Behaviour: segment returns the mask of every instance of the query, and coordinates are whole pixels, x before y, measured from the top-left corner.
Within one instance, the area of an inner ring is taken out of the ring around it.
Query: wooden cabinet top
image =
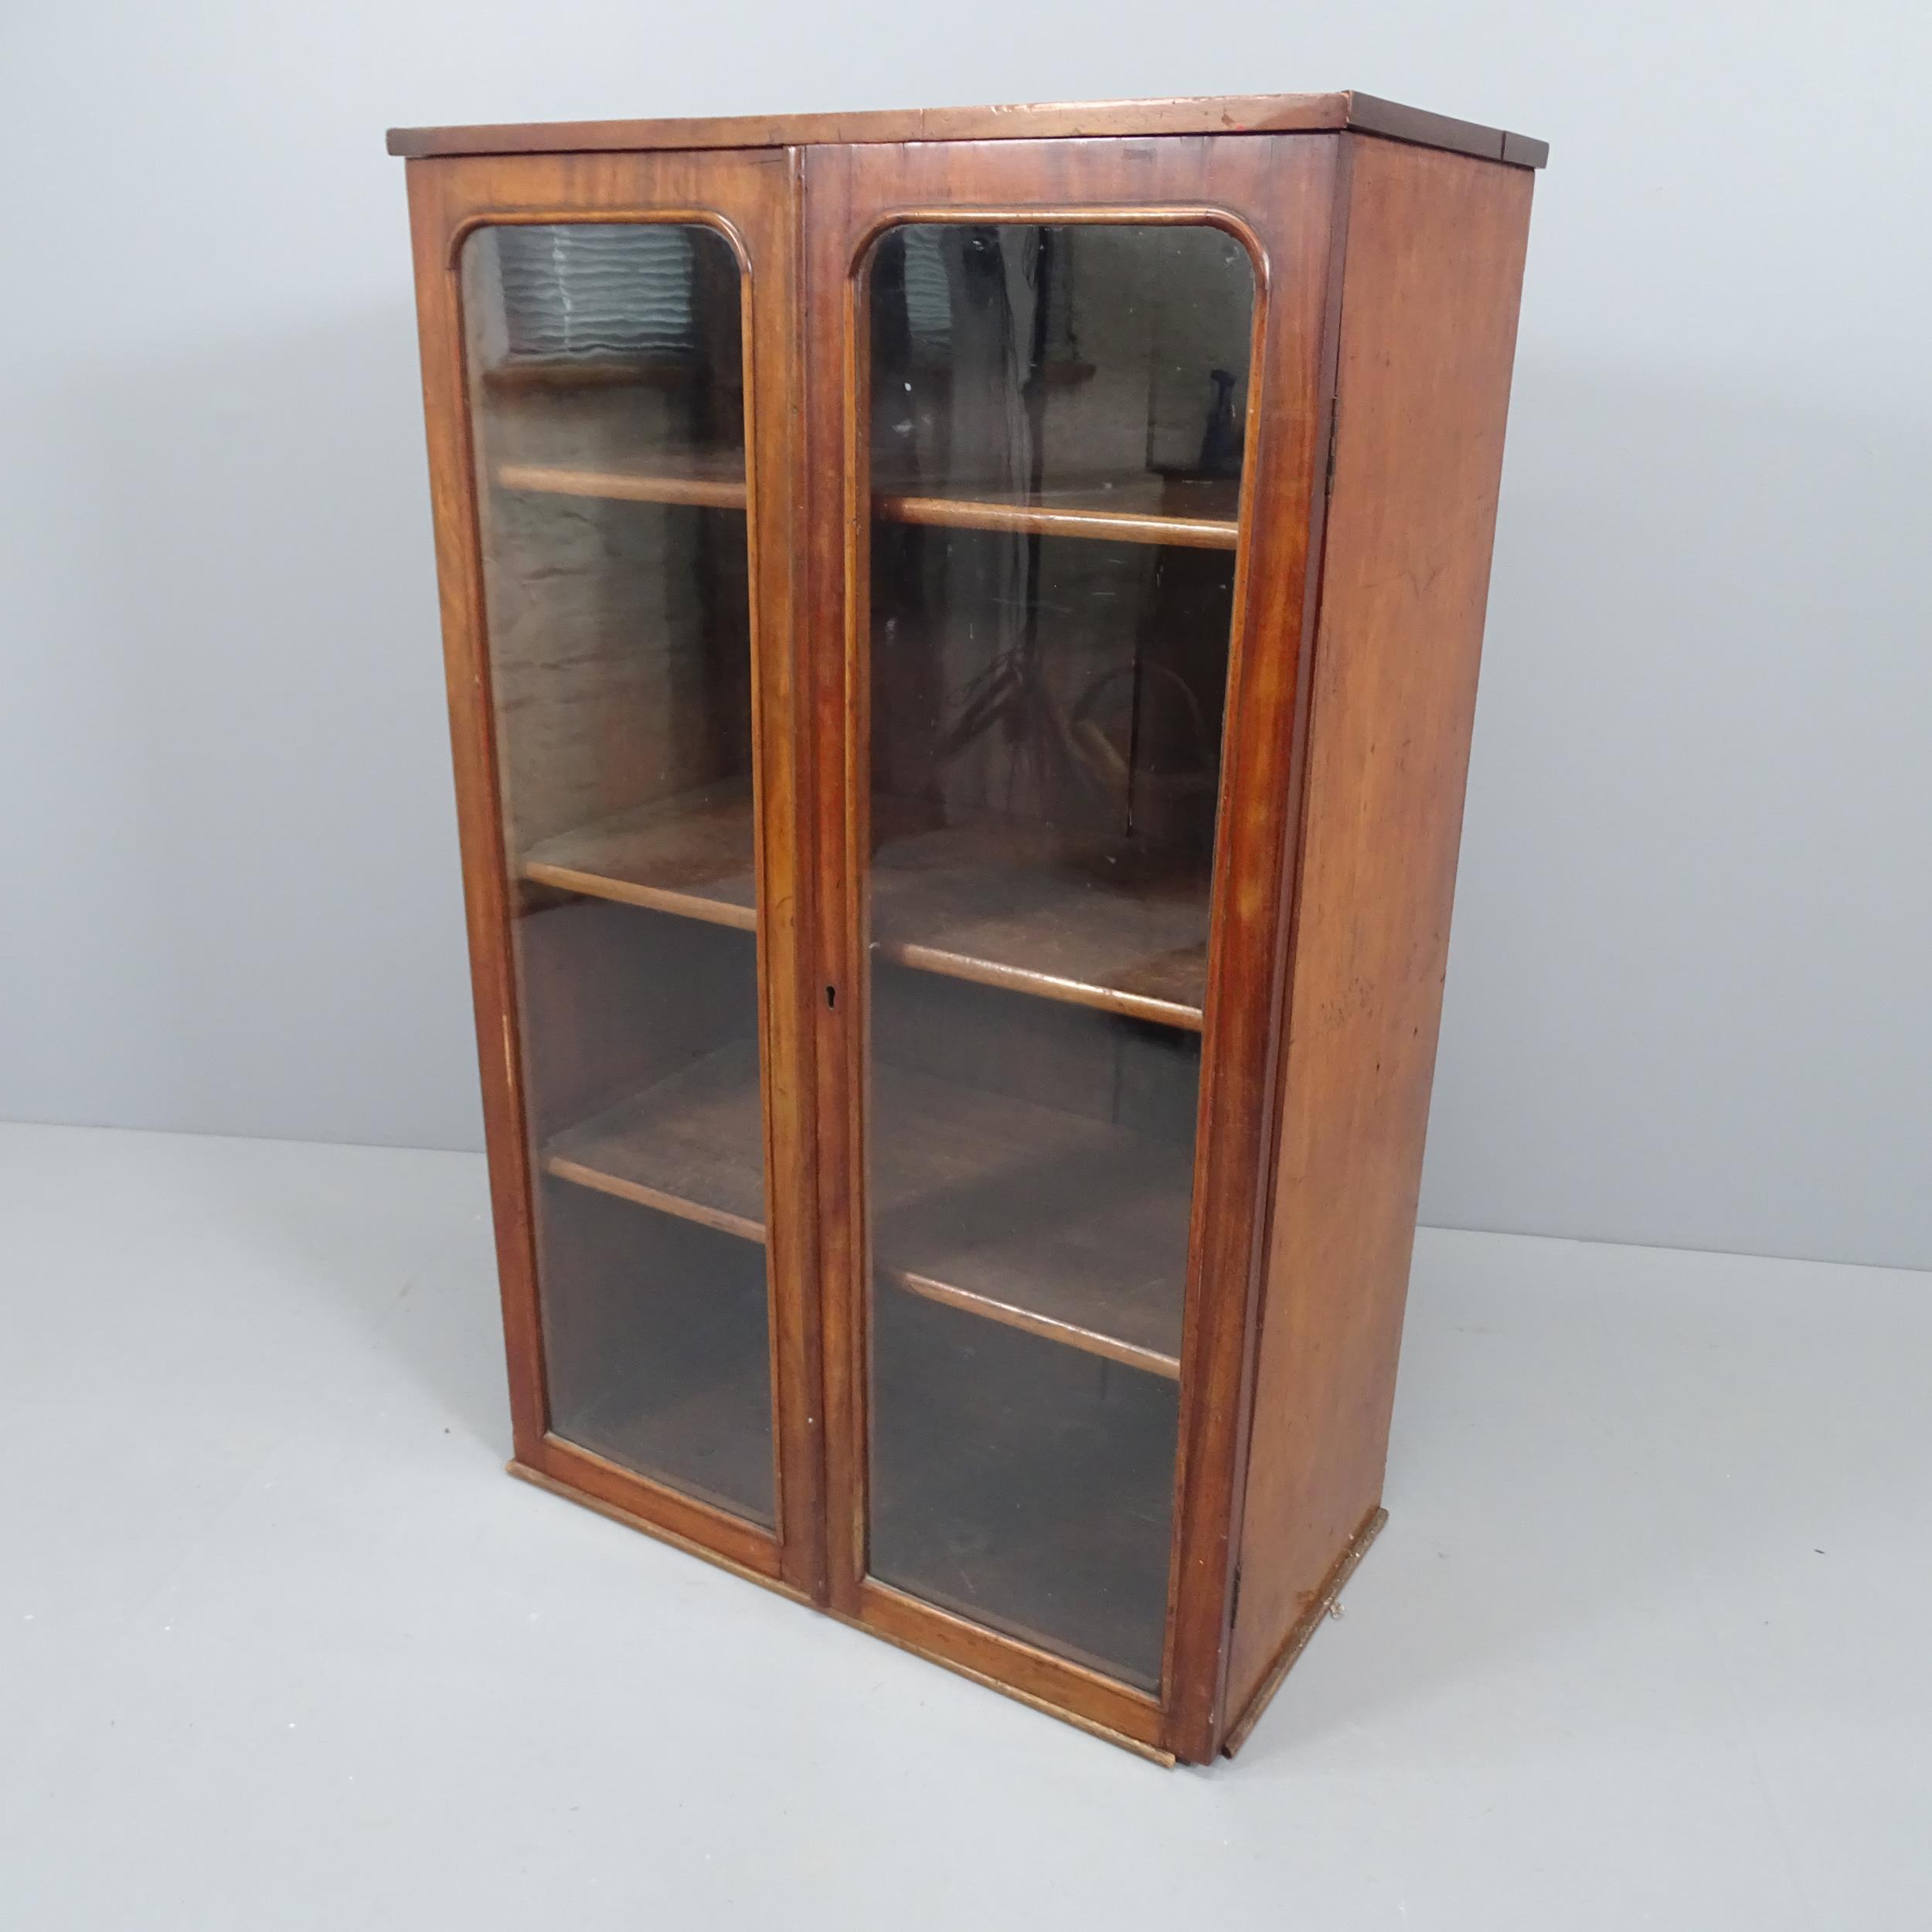
[[[1532,168],[1547,162],[1548,144],[1532,138],[1422,111],[1357,90],[1312,94],[1185,97],[1120,102],[1055,104],[713,117],[399,128],[388,133],[389,152],[405,156],[677,149],[1085,137],[1144,137],[1353,130]]]

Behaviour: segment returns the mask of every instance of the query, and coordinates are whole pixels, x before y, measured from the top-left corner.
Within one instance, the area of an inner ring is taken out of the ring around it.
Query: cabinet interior
[[[1234,580],[1241,420],[1252,285],[1245,255],[1215,230],[978,229],[892,232],[871,264],[872,437],[867,917],[873,1575],[1060,1654],[1156,1689],[1165,1617],[1213,844]],[[597,1452],[757,1521],[771,1521],[769,1335],[755,951],[754,782],[739,292],[716,247],[609,230],[556,253],[526,235],[471,265],[483,335],[474,379],[503,798],[539,1219],[553,1425]],[[599,321],[602,277],[658,274],[662,342],[637,304]]]

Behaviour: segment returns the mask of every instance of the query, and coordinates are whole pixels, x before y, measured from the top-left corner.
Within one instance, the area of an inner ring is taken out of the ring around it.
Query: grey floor
[[[1932,1277],[1851,1268],[1439,1232],[1420,1238],[1383,1536],[1236,1766],[1168,1774],[511,1480],[481,1162],[468,1156],[26,1128],[0,1128],[0,1926],[24,1928],[430,1927],[1268,1926],[1512,1928],[1913,1927],[1932,1923],[1932,1451],[1927,1446]]]

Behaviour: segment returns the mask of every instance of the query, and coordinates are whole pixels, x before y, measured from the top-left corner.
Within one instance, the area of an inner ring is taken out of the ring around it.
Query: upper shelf
[[[493,478],[500,487],[523,492],[611,500],[661,503],[743,510],[748,502],[743,454],[733,451],[656,454],[648,464],[620,461],[600,462],[590,457],[574,461],[514,459],[498,461],[493,468]]]
[[[991,487],[952,486],[940,494],[881,492],[874,496],[874,514],[887,522],[1232,551],[1238,542],[1238,481],[1171,479],[1147,474],[1116,479],[1086,479],[1049,487],[1018,500]],[[495,462],[492,474],[499,487],[528,493],[743,509],[747,500],[742,451],[653,453],[648,458],[518,454]]]
[[[883,800],[874,807],[879,842],[871,876],[872,948],[877,957],[910,968],[1199,1032],[1203,1022],[1209,881],[1202,859],[1151,853],[1133,841],[996,821],[934,830],[898,828],[893,809]],[[752,798],[742,780],[685,794],[542,842],[525,854],[521,871],[530,882],[746,930],[756,927]]]
[[[1087,479],[1047,487],[1017,500],[997,491],[959,486],[940,494],[876,494],[874,515],[885,522],[1196,548],[1234,549],[1238,541],[1238,481],[1179,481],[1148,474],[1115,479]]]
[[[500,488],[535,494],[743,509],[747,501],[746,450],[735,440],[682,447],[652,428],[653,409],[645,396],[626,396],[625,389],[658,388],[673,376],[691,382],[697,373],[688,362],[665,366],[591,362],[505,367],[485,372],[485,383],[526,390],[490,410],[484,442],[492,478]]]

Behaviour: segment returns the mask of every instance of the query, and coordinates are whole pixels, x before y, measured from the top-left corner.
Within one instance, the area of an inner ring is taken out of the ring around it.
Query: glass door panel
[[[883,235],[868,263],[871,468],[869,815],[870,1573],[896,1587],[1149,1690],[1158,1689],[1165,1623],[1210,884],[1229,655],[1254,293],[1250,258],[1231,236],[1208,226],[971,223],[904,225]]]
[[[488,638],[532,1167],[549,1426],[553,1434],[689,1495],[768,1526],[776,1514],[760,1063],[743,342],[740,263],[720,233],[699,225],[556,223],[480,228],[464,243],[462,270]]]

